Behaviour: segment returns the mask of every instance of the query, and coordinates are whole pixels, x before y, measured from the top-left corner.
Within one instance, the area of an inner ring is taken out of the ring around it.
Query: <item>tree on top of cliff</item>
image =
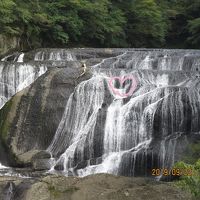
[[[129,0],[125,1],[119,0],[61,0],[54,1],[50,0],[34,0],[30,1],[20,0],[0,0],[0,13],[1,17],[0,22],[0,34],[16,36],[20,37],[23,42],[32,48],[40,47],[81,46],[106,47],[167,47],[198,48],[200,43],[199,33],[200,25],[200,16],[199,12],[200,4],[199,0],[190,0],[192,1],[182,0],[178,1],[174,0]]]

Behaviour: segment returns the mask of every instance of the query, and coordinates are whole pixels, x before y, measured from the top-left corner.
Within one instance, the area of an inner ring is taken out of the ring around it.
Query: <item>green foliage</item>
[[[192,35],[188,37],[188,41],[195,46],[198,47],[200,46],[200,18],[196,18],[194,19],[189,21],[188,24],[189,33]]]
[[[84,22],[83,38],[87,38],[86,42],[92,41],[93,45],[98,44],[96,45],[114,46],[112,45],[117,46],[117,42],[121,36],[122,39],[124,35],[123,28],[122,28],[125,23],[125,19],[123,16],[122,12],[118,9],[110,4],[108,0],[98,0],[94,2],[96,3],[88,2],[88,3],[80,12],[81,17],[86,20],[82,21]]]
[[[165,35],[167,30],[167,25],[162,15],[161,10],[158,6],[154,0],[135,0],[132,6],[131,13],[128,14],[129,18],[129,21],[127,29],[128,36],[128,40],[132,43],[132,46],[139,47],[155,47],[160,46],[164,43],[165,39]]]
[[[59,0],[55,1],[49,0],[34,0],[30,1],[20,0],[0,0],[0,34],[9,35],[13,35],[21,38],[22,43],[28,45],[28,48],[43,47],[72,46],[114,47],[161,47],[166,46],[171,47],[198,48],[200,44],[200,1],[198,0],[143,0],[81,0]]]
[[[185,170],[189,170],[191,171],[191,175],[185,176],[181,176],[180,180],[176,182],[176,186],[177,185],[183,189],[184,189],[190,192],[194,197],[194,198],[199,200],[200,198],[200,160],[198,160],[194,165],[183,163],[185,162],[180,162],[175,165],[176,168]]]
[[[15,20],[15,16],[14,9],[16,5],[12,0],[1,0],[0,3],[0,27],[1,25],[0,33],[1,33],[17,34],[18,33],[15,29],[15,27],[10,26],[14,21]]]
[[[200,142],[195,142],[197,143],[189,144],[187,147],[184,153],[184,157],[181,159],[185,162],[190,164],[194,164],[200,157]]]
[[[185,48],[198,48],[199,46],[199,31],[198,18],[200,18],[200,11],[199,13],[200,7],[200,1],[198,0],[189,0],[191,1],[185,0],[174,1],[171,2],[173,2],[176,13],[175,12],[174,18],[171,19],[171,28],[170,32],[167,37],[169,38],[168,42],[174,41],[173,42],[173,43],[177,43],[177,46],[181,44],[182,42],[183,46],[179,46]]]
[[[194,198],[199,200],[200,198],[200,155],[200,142],[197,141],[192,144],[189,144],[186,149],[184,153],[184,157],[182,159],[183,161],[176,163],[174,167],[178,169],[184,169],[180,171],[186,172],[187,173],[183,173],[179,181],[176,182],[177,185],[182,188],[190,192],[194,197]]]

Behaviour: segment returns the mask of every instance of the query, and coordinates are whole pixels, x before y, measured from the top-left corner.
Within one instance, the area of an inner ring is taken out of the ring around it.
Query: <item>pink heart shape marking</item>
[[[131,96],[136,89],[137,87],[137,82],[135,78],[131,75],[132,76],[120,77],[114,77],[110,78],[109,83],[109,85],[114,94],[121,97],[126,98],[129,96]],[[130,87],[129,91],[125,93],[122,93],[118,90],[120,89],[115,88],[113,84],[114,81],[117,81],[118,80],[120,84],[121,87],[125,81],[130,80],[132,81],[131,87]]]

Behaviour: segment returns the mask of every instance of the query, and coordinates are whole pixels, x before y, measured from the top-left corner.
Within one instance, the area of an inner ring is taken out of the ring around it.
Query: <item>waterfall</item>
[[[18,58],[17,62],[22,63],[23,63],[24,55],[26,54],[22,53],[21,53]]]
[[[6,200],[14,200],[15,185],[13,182],[11,182],[7,184],[7,188],[8,187],[6,192],[5,199]]]
[[[4,61],[7,61],[7,57],[8,58],[12,55],[9,55],[1,59],[2,63]]]
[[[3,169],[7,169],[7,167],[2,165],[0,162],[0,170]]]
[[[76,59],[72,52],[69,51],[64,49],[51,49],[50,51],[46,50],[42,50],[37,52],[35,55],[34,60],[37,61],[42,61],[46,60],[51,61],[72,61],[76,60]]]
[[[9,55],[1,59],[2,62],[7,61],[11,61],[16,62],[19,58],[21,55],[20,61],[22,58],[21,54],[22,55],[24,54],[15,53],[10,55]]]
[[[45,73],[49,67],[66,67],[66,64],[69,60],[72,65],[78,65],[72,62],[77,60],[75,54],[71,50],[63,49],[40,49],[29,52],[25,53],[21,52],[17,52],[9,55],[1,59],[0,66],[0,109],[17,93],[27,87],[31,84],[39,77]],[[12,170],[10,168],[6,168],[0,163],[0,167],[2,171],[0,174],[4,172],[3,171]],[[4,160],[1,158],[0,162],[1,162],[4,163]],[[8,174],[12,173],[9,171]]]
[[[55,135],[55,139],[49,147],[48,150],[54,155],[62,154],[58,162],[64,165],[65,171],[68,171],[73,165],[73,157],[77,156],[81,163],[84,159],[84,150],[85,142],[86,144],[89,136],[90,140],[94,140],[94,131],[99,111],[102,105],[104,97],[104,86],[100,77],[95,77],[87,81],[82,82],[76,89],[76,90],[70,97],[68,102],[62,119],[57,131]],[[88,145],[88,153],[93,154],[93,148],[92,143]],[[66,130],[68,134],[66,138]],[[75,104],[73,105],[74,100]],[[57,146],[59,143],[59,147]]]
[[[4,63],[0,63],[0,108],[15,94],[31,84],[32,83],[40,76],[46,72],[47,68],[45,65],[36,66],[29,64],[6,63],[3,62]]]
[[[17,53],[8,56],[2,59],[0,63],[0,109],[10,100],[12,96],[13,96],[18,92],[22,90],[31,84],[39,77],[47,71],[47,66],[44,64],[38,64],[33,62],[29,63],[23,63],[25,54],[23,53],[19,54]],[[0,163],[0,169],[4,171],[10,170],[11,169],[4,166]]]
[[[200,51],[170,50],[127,50],[119,56],[104,59],[101,63],[93,66],[93,77],[89,80],[80,83],[68,100],[64,114],[51,144],[47,150],[51,153],[54,158],[51,171],[60,170],[66,175],[75,175],[84,176],[96,173],[109,173],[130,176],[151,176],[151,170],[154,168],[166,168],[170,169],[179,158],[184,148],[188,144],[188,140],[192,135],[200,132],[200,75],[198,75],[200,70]],[[137,86],[132,93],[122,98],[116,92],[125,93],[131,89],[131,85],[133,81],[137,81]],[[134,80],[126,80],[120,77],[130,77],[134,77]],[[40,53],[37,56],[44,60],[45,55]]]

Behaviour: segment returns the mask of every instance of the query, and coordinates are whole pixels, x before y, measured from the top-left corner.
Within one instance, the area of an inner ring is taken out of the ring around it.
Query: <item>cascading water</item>
[[[25,53],[15,53],[10,55],[9,55],[1,59],[2,62],[7,61],[19,62],[22,63],[23,62]]]
[[[34,60],[37,61],[42,61],[46,60],[51,61],[64,61],[62,60],[68,61],[72,61],[76,60],[76,57],[72,54],[73,53],[69,51],[64,49],[60,50],[61,49],[54,49],[56,50],[51,49],[50,51],[46,50],[44,50],[38,51],[35,55]]]
[[[5,196],[5,200],[13,200],[14,199],[15,185],[13,182],[11,182],[7,184],[7,190]]]
[[[23,63],[24,57],[25,54],[23,53],[21,53],[18,58],[17,62]]]
[[[71,159],[75,156],[75,150],[82,152],[84,148],[84,143],[88,140],[88,136],[90,139],[94,138],[94,131],[99,111],[102,105],[104,98],[104,86],[101,82],[101,78],[95,78],[88,81],[83,82],[78,86],[76,91],[70,98],[67,104],[65,112],[62,120],[59,126],[55,136],[55,141],[50,146],[48,150],[54,154],[57,154],[63,151],[68,146],[67,150],[61,157],[58,162],[62,162],[64,159],[65,164],[64,167],[66,171],[74,165],[71,163]],[[88,153],[92,155],[93,153],[92,148],[94,147],[90,146],[89,147]],[[66,138],[65,131],[68,128],[68,135]],[[76,103],[77,104],[73,105],[74,98],[76,98]],[[61,134],[63,139],[62,144],[60,139]],[[60,142],[60,146],[54,145]],[[99,84],[96,84],[96,81],[99,81]],[[69,127],[65,127],[66,124]],[[84,157],[81,154],[80,157]],[[84,106],[84,104],[88,104]],[[75,115],[72,114],[75,113]]]
[[[200,80],[198,74],[200,70],[200,51],[163,50],[141,51],[127,51],[119,56],[106,59],[93,67],[93,76],[90,80],[83,82],[77,86],[74,92],[69,99],[62,119],[55,135],[54,139],[48,149],[55,159],[51,171],[56,170],[62,170],[64,174],[69,175],[71,174],[83,176],[96,173],[108,173],[131,176],[136,176],[151,175],[152,168],[171,168],[188,142],[188,138],[200,132],[200,96],[199,91]],[[133,80],[119,82],[120,78],[113,80],[113,89],[109,84],[110,79],[115,76],[120,77],[133,76],[137,82],[137,88],[134,93],[126,97],[116,96],[115,91],[127,93],[130,88]],[[128,83],[130,87],[126,87]]]
[[[45,73],[49,67],[60,66],[60,61],[64,61],[62,63],[64,67],[66,61],[72,61],[76,60],[75,55],[68,50],[49,50],[45,49],[45,51],[39,50],[35,52],[25,53],[14,53],[3,58],[0,63],[0,110],[4,106],[6,102],[8,102],[11,97],[31,84],[39,77]],[[0,155],[0,175],[7,173],[10,175],[14,173],[16,175],[11,169],[6,167],[1,164],[1,162],[5,164],[5,166],[7,162],[3,152]],[[32,59],[35,58],[35,62],[34,59]]]
[[[15,94],[23,89],[35,81],[36,79],[47,71],[47,65],[45,62],[44,65],[41,61],[72,61],[76,60],[76,58],[70,51],[66,50],[55,50],[57,49],[49,51],[45,50],[36,52],[34,56],[34,60],[36,61],[40,61],[40,64],[37,64],[37,62],[26,63],[22,63],[24,62],[24,57],[27,55],[24,53],[15,53],[11,55],[6,56],[5,58],[1,59],[0,66],[0,108]],[[7,61],[11,61],[13,63],[11,63]]]
[[[31,84],[32,83],[40,76],[46,72],[47,68],[45,65],[36,66],[34,65],[28,64],[8,63],[4,62],[0,63],[0,108],[15,94]]]
[[[13,56],[13,55],[5,57],[0,64],[0,110],[4,105],[5,103],[9,101],[11,97],[28,86],[32,83],[39,77],[47,71],[47,67],[43,64],[38,65],[31,63],[23,63],[24,53],[19,54],[21,55]],[[5,171],[10,168],[8,168],[4,166],[0,163],[0,171]],[[6,60],[10,58],[11,56],[13,60],[11,63]]]

